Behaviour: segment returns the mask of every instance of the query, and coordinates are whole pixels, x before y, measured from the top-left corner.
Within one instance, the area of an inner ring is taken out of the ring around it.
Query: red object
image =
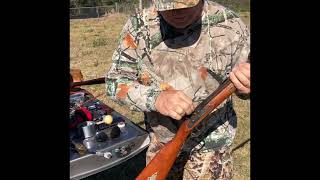
[[[87,109],[87,108],[83,107],[79,109],[83,112],[84,112],[88,120],[86,121],[92,121],[93,119],[92,113]]]
[[[87,109],[87,108],[84,107],[80,108],[75,111],[75,115],[74,115],[75,120],[69,124],[69,127],[70,129],[78,127],[77,126],[77,125],[85,121],[92,121],[93,119],[92,113]]]

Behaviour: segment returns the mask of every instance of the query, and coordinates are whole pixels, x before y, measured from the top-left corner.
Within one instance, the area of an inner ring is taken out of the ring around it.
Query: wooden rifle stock
[[[175,136],[171,141],[164,145],[164,146],[155,156],[152,160],[143,170],[135,180],[144,180],[151,179],[164,180],[168,174],[178,155],[183,144],[188,136],[194,128],[214,110],[218,106],[233,93],[236,89],[230,79],[227,79],[224,83],[220,85],[218,89],[211,94],[208,98],[198,105],[194,112],[190,118],[185,118],[183,123],[178,130],[177,134]]]
[[[105,83],[105,77],[101,77],[101,78],[94,79],[85,81],[77,82],[73,82],[71,87],[73,87],[85,85],[100,84]]]

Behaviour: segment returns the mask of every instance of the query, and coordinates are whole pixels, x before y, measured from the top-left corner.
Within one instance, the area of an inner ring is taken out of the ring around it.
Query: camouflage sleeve
[[[250,53],[250,33],[248,28],[236,13],[226,8],[220,7],[219,13],[212,15],[208,15],[204,22],[211,25],[211,27],[208,32],[212,42],[209,47],[214,56],[215,61],[209,61],[217,63],[212,63],[211,69],[215,70],[220,68],[217,62],[223,62],[220,64],[225,64],[226,68],[223,77],[224,80],[228,76],[232,69],[234,67],[240,63],[246,62]],[[243,96],[238,94],[241,99]],[[207,10],[209,12],[212,8]]]
[[[237,35],[237,44],[236,44],[234,52],[235,52],[234,57],[234,61],[233,65],[234,65],[245,62],[247,61],[250,53],[250,33],[249,29],[240,18],[237,18],[236,23],[237,25],[235,30]]]
[[[226,79],[231,71],[233,67],[242,62],[246,61],[250,52],[250,33],[248,28],[240,18],[235,12],[220,5],[211,1],[208,1],[209,5],[205,8],[205,16],[202,21],[205,26],[209,25],[208,31],[209,45],[209,54],[207,60],[209,69],[211,70],[220,76],[222,76],[222,79]]]
[[[249,59],[250,53],[250,33],[248,28],[239,17],[237,21],[238,26],[237,30],[237,34],[239,38],[238,41],[238,50],[235,51],[235,57],[233,65],[234,66],[237,64],[245,62]],[[241,99],[245,100],[250,98],[250,94],[242,94],[236,91],[236,95]]]
[[[158,87],[152,85],[148,86],[141,83],[141,66],[142,62],[141,59],[143,58],[145,51],[145,45],[143,40],[143,36],[141,30],[142,25],[139,25],[142,21],[135,17],[130,17],[123,29],[120,36],[118,48],[114,52],[112,59],[112,63],[111,67],[107,73],[106,78],[106,90],[107,96],[109,96],[115,101],[120,104],[125,104],[129,105],[131,110],[142,111],[155,111],[154,103],[157,97],[161,91]]]

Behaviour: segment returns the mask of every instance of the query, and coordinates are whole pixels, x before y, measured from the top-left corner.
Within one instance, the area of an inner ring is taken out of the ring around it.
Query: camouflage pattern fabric
[[[194,6],[198,4],[199,0],[153,0],[153,4],[154,4],[157,11],[163,11],[176,9],[189,8]]]
[[[231,148],[228,146],[224,147],[219,150],[210,152],[196,151],[191,152],[182,151],[175,162],[172,168],[167,177],[167,179],[174,180],[182,179],[191,180],[210,180],[208,179],[217,180],[228,180],[232,179],[233,166],[232,165],[233,160],[231,154]],[[151,143],[148,149],[147,157],[146,161],[147,165],[152,159],[159,151],[164,144],[156,140],[154,133],[150,134],[151,139]]]
[[[232,68],[238,63],[246,61],[250,50],[250,34],[248,29],[236,14],[230,10],[214,2],[205,0],[202,16],[203,17],[182,32],[178,32],[171,26],[165,22],[154,7],[149,8],[137,13],[129,18],[122,31],[119,40],[119,45],[112,57],[113,62],[106,76],[106,94],[120,104],[128,104],[132,110],[143,111],[145,115],[145,121],[147,130],[156,136],[157,142],[164,144],[173,138],[181,122],[162,115],[155,110],[154,103],[160,92],[170,88],[183,91],[187,95],[196,103],[201,102],[221,84],[227,77]],[[183,147],[182,151],[191,154],[196,151],[212,154],[230,146],[234,138],[236,130],[236,115],[232,106],[232,101],[231,97],[224,102],[204,121],[194,130]],[[219,122],[218,125],[212,122]]]

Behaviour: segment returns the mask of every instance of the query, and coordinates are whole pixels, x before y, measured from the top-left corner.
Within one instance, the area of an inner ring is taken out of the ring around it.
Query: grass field
[[[101,77],[108,71],[111,64],[111,56],[117,45],[118,37],[122,27],[127,19],[127,15],[121,14],[111,14],[106,17],[93,19],[75,20],[70,20],[70,67],[81,69],[84,76],[85,80]],[[233,146],[235,147],[242,142],[250,138],[250,100],[242,101],[234,95],[234,104],[238,117],[238,128],[236,137]],[[245,180],[250,179],[250,141],[242,147],[234,151],[234,180]],[[117,111],[126,116],[143,127],[143,114],[139,112],[132,112],[125,106],[121,106],[115,103],[107,97],[105,95],[105,85],[100,85],[84,86],[84,88],[96,95],[104,94],[98,98]],[[246,24],[251,25],[249,20],[250,14],[244,12],[241,16]],[[133,162],[137,165],[137,160]],[[130,166],[126,168],[131,168],[134,166]]]

